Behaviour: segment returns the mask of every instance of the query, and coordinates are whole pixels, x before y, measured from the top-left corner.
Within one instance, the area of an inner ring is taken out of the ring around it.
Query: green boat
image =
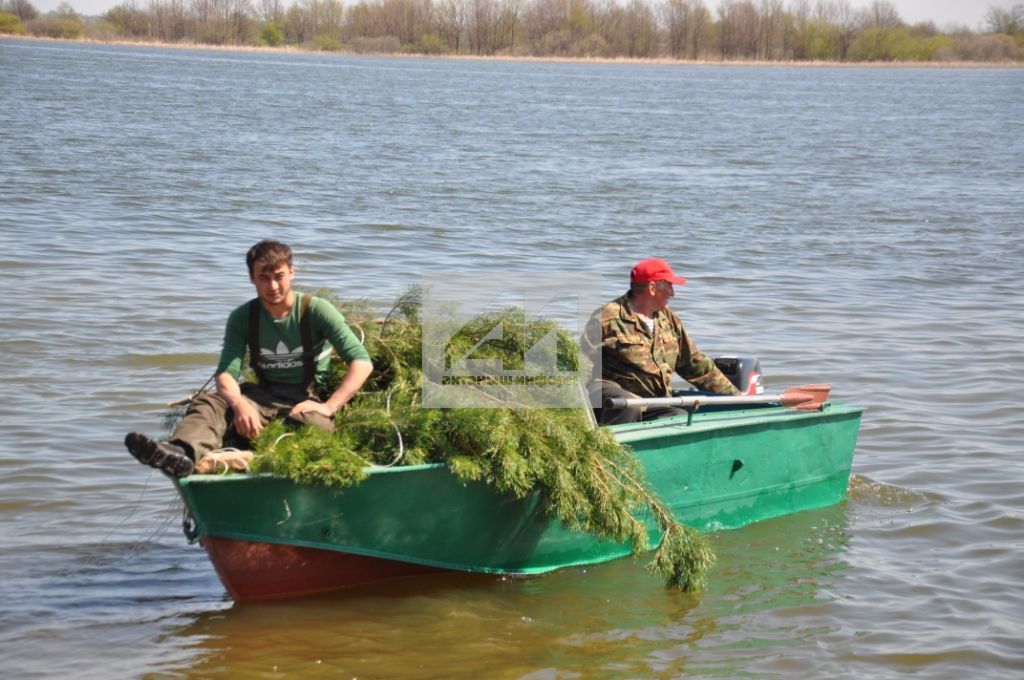
[[[443,463],[374,469],[359,485],[340,489],[298,484],[286,478],[252,475],[194,475],[178,481],[178,489],[194,522],[192,533],[202,543],[228,592],[236,600],[278,598],[331,590],[440,570],[517,575],[540,574],[561,568],[599,563],[630,555],[630,547],[569,530],[543,514],[541,491],[521,499],[499,494],[483,482],[461,483]],[[775,405],[706,408],[681,416],[611,428],[616,438],[633,449],[645,468],[650,485],[681,522],[702,532],[731,529],[769,518],[837,503],[845,497],[862,409],[828,401],[815,410],[796,410]],[[652,519],[648,523],[652,546],[658,544],[660,530]]]

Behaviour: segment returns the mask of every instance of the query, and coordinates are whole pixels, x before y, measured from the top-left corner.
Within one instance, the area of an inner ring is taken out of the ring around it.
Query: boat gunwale
[[[689,417],[684,415],[661,418],[656,420],[615,426],[611,428],[618,441],[623,444],[690,433],[705,433],[720,430],[746,429],[753,427],[781,422],[794,422],[804,420],[817,420],[833,417],[859,417],[866,409],[862,407],[832,402],[827,402],[821,410],[802,411],[780,406],[765,408],[727,410],[699,413],[694,415],[699,421],[690,422]]]
[[[758,408],[699,413],[700,422],[688,422],[688,416],[676,416],[645,422],[607,426],[619,442],[625,444],[682,435],[753,427],[781,422],[789,422],[833,416],[860,416],[866,408],[829,401],[822,410],[802,411],[782,407]],[[265,480],[288,479],[277,475],[267,474],[240,474],[192,475],[177,480],[179,484],[187,485],[197,483],[236,483],[261,479]],[[440,469],[448,469],[448,464],[444,462],[386,466],[371,465],[366,468],[370,476],[419,472]]]

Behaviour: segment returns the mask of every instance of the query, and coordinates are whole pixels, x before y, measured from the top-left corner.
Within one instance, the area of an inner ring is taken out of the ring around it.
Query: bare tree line
[[[986,61],[1024,60],[1024,3],[1009,9],[991,8],[986,18],[989,31],[978,33],[965,28],[940,30],[931,22],[907,25],[889,0],[874,0],[867,8],[855,9],[848,0],[721,0],[710,6],[702,0],[360,0],[344,4],[339,0],[296,0],[286,5],[284,0],[125,0],[99,18],[83,20],[66,4],[42,18],[28,0],[0,0],[0,8],[43,34],[47,17],[79,21],[83,32],[100,39],[134,39],[226,45],[293,45],[313,49],[365,52],[405,52],[484,55],[653,58],[774,61],[781,60],[882,61],[959,60]]]

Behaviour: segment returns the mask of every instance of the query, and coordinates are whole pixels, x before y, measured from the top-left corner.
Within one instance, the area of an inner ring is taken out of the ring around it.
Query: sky
[[[1007,8],[1022,1],[1020,0],[890,0],[904,21],[911,24],[931,20],[941,29],[951,25],[966,26],[974,31],[984,27],[984,17],[990,7],[998,7]],[[123,0],[68,0],[69,4],[79,13],[85,15],[95,15],[102,14]],[[63,0],[30,0],[42,13],[53,9]],[[852,6],[856,8],[866,7],[871,4],[871,0],[850,0]],[[705,0],[705,4],[712,10],[717,4],[716,0]],[[344,5],[354,4],[355,0],[341,0]],[[135,0],[141,6],[146,5],[146,0]],[[283,0],[286,6],[291,4],[291,0]]]

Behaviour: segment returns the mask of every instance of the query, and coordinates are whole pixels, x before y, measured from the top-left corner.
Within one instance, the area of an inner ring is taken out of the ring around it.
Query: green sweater
[[[303,384],[302,345],[299,318],[303,293],[295,292],[295,302],[288,316],[278,321],[260,306],[260,356],[258,360],[267,381],[296,384]],[[327,374],[332,350],[336,349],[341,357],[347,362],[359,359],[370,361],[369,355],[335,306],[327,300],[313,297],[308,309],[316,365],[316,383],[322,385]],[[223,345],[216,373],[226,372],[237,379],[241,372],[248,339],[249,302],[236,308],[228,317]]]

